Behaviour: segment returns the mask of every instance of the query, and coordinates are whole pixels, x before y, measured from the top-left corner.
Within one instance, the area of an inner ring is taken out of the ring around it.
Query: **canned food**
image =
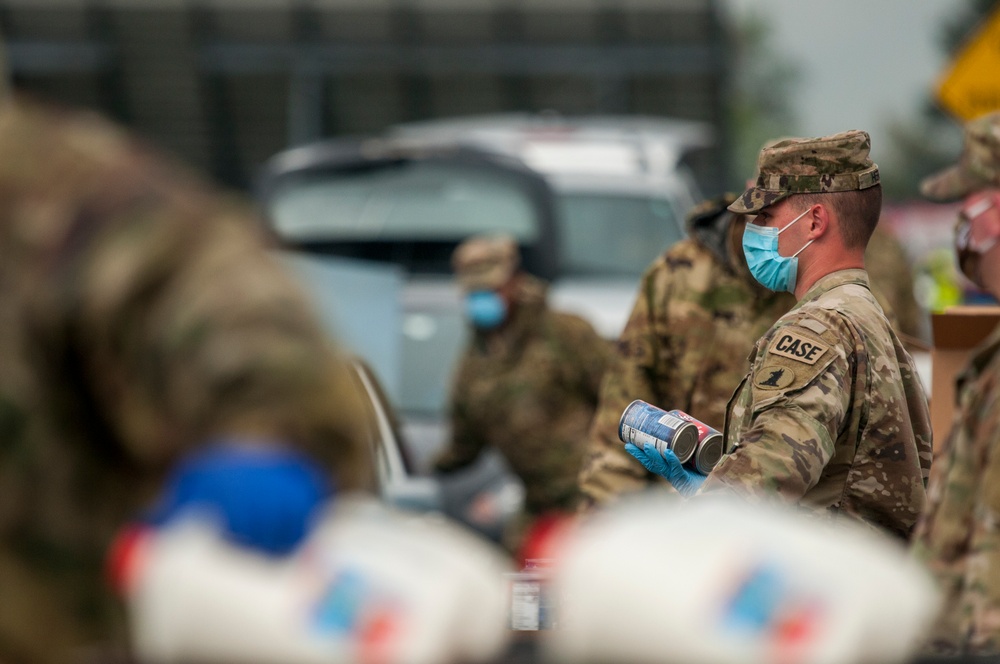
[[[688,414],[679,410],[671,410],[670,414],[694,424],[698,431],[698,440],[695,451],[688,465],[701,474],[708,475],[721,459],[723,455],[724,438],[722,433]]]
[[[681,462],[686,462],[694,455],[698,442],[698,430],[695,424],[641,400],[635,400],[623,412],[619,425],[619,438],[624,442],[633,444],[641,448],[647,443],[653,444],[661,453],[667,449],[671,449]]]

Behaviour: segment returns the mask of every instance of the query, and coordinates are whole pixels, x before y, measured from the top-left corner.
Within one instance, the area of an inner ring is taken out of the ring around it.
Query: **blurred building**
[[[265,158],[283,148],[322,137],[376,132],[393,123],[429,118],[517,110],[567,113],[631,113],[708,121],[720,129],[718,146],[698,156],[692,165],[706,191],[718,190],[725,182],[723,101],[728,59],[719,0],[0,0],[0,25],[14,82],[21,88],[64,103],[98,109],[122,121],[230,185],[247,187]]]

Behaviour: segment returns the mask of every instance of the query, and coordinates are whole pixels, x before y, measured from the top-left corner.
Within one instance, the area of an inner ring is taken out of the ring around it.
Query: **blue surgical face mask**
[[[750,223],[746,224],[742,242],[744,252],[750,272],[760,284],[772,291],[786,291],[794,293],[798,267],[798,255],[814,241],[809,241],[791,257],[781,256],[778,249],[779,235],[809,212],[811,208],[802,213],[782,228],[765,227]]]
[[[467,317],[475,327],[486,330],[495,328],[505,320],[507,313],[507,306],[504,300],[497,292],[488,290],[468,292],[465,301],[465,308]]]

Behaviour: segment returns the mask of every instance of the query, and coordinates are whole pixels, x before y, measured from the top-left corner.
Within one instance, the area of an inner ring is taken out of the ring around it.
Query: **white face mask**
[[[955,229],[955,248],[960,269],[967,278],[981,288],[986,289],[981,270],[983,257],[1000,242],[1000,238],[992,237],[980,243],[973,243],[971,236],[971,227],[974,220],[996,206],[994,198],[985,198],[970,206],[961,210]]]

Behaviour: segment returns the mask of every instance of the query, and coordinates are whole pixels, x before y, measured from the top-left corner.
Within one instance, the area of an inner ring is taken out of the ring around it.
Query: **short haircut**
[[[882,189],[880,184],[861,190],[835,192],[800,194],[795,196],[802,209],[817,204],[823,204],[831,208],[836,212],[839,222],[840,234],[845,246],[850,249],[866,248],[881,216],[882,198]]]

